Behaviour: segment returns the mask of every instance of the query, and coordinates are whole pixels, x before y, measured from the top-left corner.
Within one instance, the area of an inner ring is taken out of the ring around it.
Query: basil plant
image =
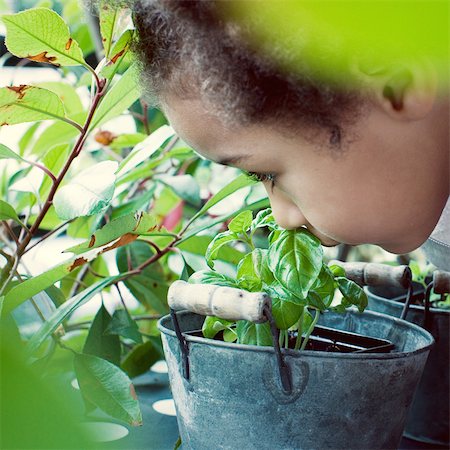
[[[272,311],[277,327],[280,331],[280,345],[288,347],[289,331],[297,331],[295,349],[304,349],[321,313],[327,310],[344,312],[350,307],[356,307],[362,313],[367,305],[367,296],[361,287],[345,277],[345,273],[341,267],[333,265],[329,267],[324,261],[323,249],[319,240],[306,229],[288,230],[283,229],[276,224],[270,209],[263,209],[253,219],[251,211],[244,211],[236,216],[228,225],[228,230],[217,235],[207,248],[206,257],[210,270],[202,270],[191,275],[189,281],[193,283],[213,284],[238,288],[253,292],[265,292],[272,298]],[[269,323],[256,324],[245,320],[233,322],[210,316],[206,318],[202,330],[205,337],[214,338],[219,332],[223,332],[223,339],[228,342],[265,346],[273,344]],[[235,277],[228,276],[214,269],[214,262],[223,246],[239,241],[250,249],[237,264]],[[337,289],[341,294],[340,299],[336,302],[335,295]],[[261,239],[261,233],[264,229],[268,231],[265,238]]]

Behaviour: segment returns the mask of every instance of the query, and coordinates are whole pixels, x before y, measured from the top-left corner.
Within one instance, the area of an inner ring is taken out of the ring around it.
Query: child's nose
[[[278,190],[270,192],[270,188],[267,190],[271,205],[273,215],[278,225],[286,229],[294,229],[303,226],[308,225],[308,222],[296,204],[284,193]]]

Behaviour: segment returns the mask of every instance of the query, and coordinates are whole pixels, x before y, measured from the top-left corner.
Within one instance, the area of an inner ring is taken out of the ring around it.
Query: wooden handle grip
[[[329,265],[337,265],[345,269],[346,277],[362,286],[387,286],[407,288],[412,278],[411,270],[408,265],[394,266],[390,266],[385,264],[356,262],[351,262],[331,261]]]
[[[433,274],[433,289],[435,293],[440,294],[444,294],[449,293],[450,295],[450,272],[443,271],[439,270],[436,270]]]
[[[213,316],[232,321],[241,320],[246,320],[258,323],[268,320],[264,315],[264,310],[266,307],[271,308],[271,301],[269,296],[262,292],[258,292],[254,293],[239,289],[208,284],[192,284],[180,280],[173,283],[170,287],[168,293],[168,303],[170,307],[175,310],[187,310],[197,314]]]

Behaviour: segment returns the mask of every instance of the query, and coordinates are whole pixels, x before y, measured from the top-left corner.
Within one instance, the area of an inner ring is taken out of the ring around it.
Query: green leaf
[[[333,299],[335,291],[335,287],[334,278],[332,271],[324,263],[321,270],[319,275],[311,287],[310,291],[313,291],[320,296],[322,302],[328,307],[331,303]]]
[[[160,347],[150,340],[145,342],[145,343],[134,346],[132,350],[128,353],[122,362],[121,366],[128,376],[132,378],[142,374],[148,371],[154,363],[162,359],[163,359],[163,353]]]
[[[337,281],[339,289],[343,295],[343,302],[344,306],[348,306],[353,305],[357,306],[359,312],[363,312],[367,306],[368,302],[367,296],[363,289],[359,285],[352,281],[342,277],[338,277],[334,279]]]
[[[41,82],[34,84],[37,86],[48,90],[54,93],[59,97],[63,104],[66,114],[70,117],[84,110],[81,99],[74,87],[66,82],[61,82],[49,81],[47,82]]]
[[[199,210],[191,220],[191,222],[195,220],[199,217],[204,215],[209,209],[224,199],[240,189],[256,184],[258,182],[251,179],[245,174],[238,175],[239,176],[218,192]]]
[[[43,164],[56,176],[58,175],[67,160],[69,153],[70,149],[69,145],[65,144],[61,144],[51,148],[44,156],[42,159]],[[51,179],[47,176],[43,178],[43,181],[39,190],[39,194],[41,198],[47,198],[48,194],[49,194],[53,184]]]
[[[166,125],[159,128],[144,140],[137,144],[136,146],[120,164],[118,172],[118,176],[121,177],[138,166],[140,164],[151,158],[153,154],[159,150],[169,138],[173,137],[175,132],[172,128]]]
[[[139,407],[139,405],[132,382],[124,372],[113,364],[105,360],[91,355],[79,354],[74,357],[74,366],[80,389],[82,393],[88,400],[113,417],[117,419],[122,420],[134,426],[142,425],[142,416]]]
[[[56,193],[53,201],[58,217],[64,220],[70,220],[82,216],[87,216],[96,214],[105,210],[109,205],[113,197],[115,186],[115,173],[119,164],[114,161],[104,161],[88,168],[77,175],[67,184],[61,187]]]
[[[33,277],[27,279],[13,288],[6,294],[3,309],[6,314],[11,311],[21,304],[35,295],[51,286],[58,281],[62,280],[65,276],[80,266],[95,258],[97,254],[92,254],[81,257],[75,257],[53,267],[47,271]]]
[[[67,123],[59,121],[51,124],[41,132],[37,138],[36,142],[32,145],[31,154],[41,155],[46,153],[51,148],[59,144],[72,144],[75,137],[79,135],[79,130]],[[79,123],[85,122],[86,117],[86,113],[84,111],[73,116],[72,119]]]
[[[6,27],[6,45],[9,51],[16,56],[23,58],[27,58],[34,61],[48,63],[59,66],[65,66],[82,65],[86,64],[81,51],[77,42],[71,38],[69,29],[64,21],[58,14],[51,10],[46,8],[31,9],[12,15],[3,15],[2,19]]]
[[[202,331],[205,338],[213,339],[216,335],[218,333],[230,327],[234,322],[212,316],[209,316],[205,318],[202,328]]]
[[[338,265],[332,265],[328,267],[332,273],[334,277],[346,277],[344,268]]]
[[[200,284],[214,284],[222,286],[237,287],[237,281],[227,276],[214,271],[206,270],[201,270],[203,271],[198,271],[191,275],[189,279],[189,283]]]
[[[265,207],[269,204],[269,200],[266,198],[244,206],[237,211],[232,212],[228,214],[210,219],[205,217],[200,226],[194,227],[190,227],[188,231],[184,235],[180,242],[180,243],[185,241],[199,234],[203,231],[213,227],[226,221],[233,217],[238,213],[243,210],[249,209],[254,210],[258,210]],[[192,223],[194,219],[191,219],[190,223]]]
[[[272,285],[265,286],[264,291],[272,298],[272,311],[276,324],[279,329],[287,329],[293,325],[299,318],[302,310],[305,304],[305,300],[300,301],[293,297],[293,295],[279,284],[276,283]]]
[[[273,341],[269,323],[257,324],[251,322],[245,321],[237,321],[236,331],[238,338],[238,343],[241,344],[251,345],[268,346],[273,346]]]
[[[184,252],[191,253],[198,255],[204,256],[208,246],[212,240],[211,236],[202,235],[200,236],[193,236],[176,246]],[[236,249],[230,246],[223,246],[219,251],[216,259],[226,261],[235,265],[243,258],[243,253]]]
[[[246,255],[239,263],[237,267],[237,272],[236,277],[238,281],[239,286],[248,291],[253,292],[257,292],[261,290],[262,286],[262,281],[260,277],[257,272],[254,262],[254,258],[257,259],[260,254],[257,252],[251,252]],[[256,261],[256,266],[258,266],[260,262]],[[254,250],[260,250],[259,248]]]
[[[64,119],[65,113],[63,104],[59,97],[49,90],[28,85],[21,85],[19,86],[11,86],[0,88],[0,125],[10,125],[27,122],[32,122],[40,120],[45,120]]]
[[[158,177],[158,181],[159,181],[168,187],[180,197],[180,198],[197,207],[201,205],[200,190],[199,186],[197,182],[193,176],[189,175],[177,175],[175,176],[170,176]]]
[[[71,252],[75,254],[81,254],[95,248],[102,247],[107,244],[117,240],[113,245],[117,247],[126,243],[131,242],[141,235],[149,234],[157,229],[157,223],[154,216],[143,212],[125,215],[113,220],[108,223],[94,233],[89,240],[81,244],[68,248],[65,252]]]
[[[121,346],[119,336],[106,333],[109,327],[112,318],[111,316],[102,303],[90,327],[88,335],[83,349],[83,353],[97,356],[101,358],[105,359],[118,366],[120,365]]]
[[[251,231],[258,229],[256,228],[268,227],[271,229],[277,229],[279,228],[274,219],[271,208],[267,208],[258,212],[251,224]]]
[[[205,256],[205,258],[209,267],[213,268],[214,264],[213,265],[213,260],[215,260],[221,247],[228,243],[239,239],[239,236],[237,234],[230,231],[227,231],[220,233],[212,240],[207,249]]]
[[[110,145],[111,148],[115,150],[120,150],[126,148],[134,147],[138,144],[145,140],[148,136],[142,133],[129,133],[127,134],[122,134],[113,139]]]
[[[101,1],[99,7],[99,19],[100,31],[102,39],[104,50],[105,57],[109,59],[110,52],[114,38],[115,33],[116,25],[120,17],[121,10],[116,6],[112,5],[108,5],[107,1]]]
[[[320,311],[324,311],[328,308],[327,307],[322,300],[322,298],[315,292],[311,290],[308,294],[306,301],[307,301],[308,306],[310,306]]]
[[[10,149],[6,146],[0,143],[0,159],[14,159],[19,161],[23,161],[23,158]]]
[[[21,137],[18,143],[20,155],[24,155],[25,154],[28,147],[32,141],[37,130],[40,126],[42,122],[36,122],[31,125]],[[56,122],[59,123],[65,123],[63,122]],[[65,125],[69,126],[68,124]]]
[[[114,313],[110,322],[105,330],[105,334],[110,335],[118,335],[131,340],[137,344],[142,344],[142,336],[136,323],[129,314],[127,310],[123,309],[117,309]]]
[[[298,297],[305,298],[309,290],[319,274],[322,267],[323,250],[318,239],[303,228],[299,230],[283,230],[274,244],[270,246],[268,255],[269,263],[269,267],[274,274],[276,279],[288,290]]]
[[[131,44],[134,32],[133,30],[126,30],[114,45],[110,52],[110,55],[106,64],[100,71],[101,76],[110,79],[112,79],[122,65],[126,67],[127,64],[131,58],[129,58],[129,53],[128,51]]]
[[[0,200],[0,220],[6,220],[11,219],[15,221],[20,224],[22,224],[16,212],[12,206],[6,202],[2,200]]]
[[[110,120],[118,116],[140,98],[141,93],[139,85],[137,67],[133,64],[125,73],[111,88],[106,94],[95,113],[90,126],[90,130],[98,127]]]
[[[165,314],[168,312],[167,295],[169,284],[173,280],[171,276],[164,273],[164,269],[160,262],[157,261],[146,267],[140,274],[132,276],[124,280],[125,285],[139,302],[146,307],[147,310],[154,313]],[[151,246],[142,241],[136,241],[129,245],[118,249],[116,259],[118,270],[122,273],[128,271],[128,264],[135,268],[151,258],[155,253]]]
[[[56,330],[58,326],[72,314],[75,310],[83,305],[104,288],[116,280],[119,276],[112,276],[102,280],[86,289],[74,297],[67,301],[57,309],[47,321],[43,323],[41,327],[33,336],[28,343],[27,350],[32,355],[48,337]],[[2,312],[4,315],[5,311]]]
[[[235,233],[246,233],[252,222],[253,216],[251,211],[246,210],[242,212],[232,219],[228,225],[229,230]]]
[[[304,307],[301,305],[292,303],[279,298],[274,298],[272,304],[272,310],[273,316],[275,320],[277,328],[281,330],[287,330],[296,323],[299,319],[301,314]]]

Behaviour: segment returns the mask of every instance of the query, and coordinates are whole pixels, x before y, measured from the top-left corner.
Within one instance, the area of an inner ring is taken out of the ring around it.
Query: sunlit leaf
[[[95,113],[90,126],[91,130],[118,116],[133,104],[137,100],[138,100],[141,94],[140,84],[139,84],[137,67],[133,64],[111,88],[106,94]]]
[[[111,221],[95,232],[87,242],[68,248],[65,252],[71,252],[76,254],[80,254],[95,248],[101,247],[110,243],[116,247],[134,241],[140,235],[144,235],[157,229],[157,223],[155,217],[147,213],[142,212],[125,215]],[[116,241],[121,240],[122,242]]]
[[[257,182],[253,180],[246,175],[245,174],[241,174],[218,192],[196,213],[192,220],[193,221],[204,214],[208,210],[221,201],[235,192],[242,188],[256,184]]]
[[[68,220],[81,216],[94,215],[106,209],[109,205],[113,197],[115,186],[115,173],[119,164],[114,161],[103,161],[92,166],[76,175],[69,183],[61,187],[56,193],[53,201],[57,214],[61,219]]]
[[[61,100],[64,106],[65,111],[67,116],[71,117],[75,114],[83,110],[83,105],[80,97],[74,87],[66,82],[61,82],[50,81],[46,82],[41,82],[34,84],[37,86],[48,90],[56,94]]]
[[[11,219],[19,223],[22,223],[13,207],[8,203],[2,200],[0,200],[0,220],[6,220]]]
[[[133,169],[143,162],[148,160],[157,150],[161,148],[166,141],[174,135],[174,130],[170,127],[166,125],[163,125],[144,140],[139,143],[121,163],[118,172],[118,176],[123,177],[124,174]]]
[[[6,27],[7,32],[6,37],[6,45],[9,51],[16,56],[30,59],[36,62],[41,62],[65,66],[81,65],[85,64],[82,52],[77,42],[71,38],[69,28],[61,17],[55,12],[50,9],[44,8],[31,9],[12,15],[3,15],[2,19]]]
[[[180,198],[195,206],[201,206],[200,190],[199,186],[197,182],[193,176],[189,175],[177,175],[175,176],[170,176],[158,177],[158,181],[162,182],[164,184],[177,194]]]
[[[0,143],[0,159],[14,159],[20,161],[22,161],[23,160],[21,156],[20,156],[16,153],[3,144]]]
[[[230,231],[227,231],[220,233],[213,239],[209,245],[205,254],[205,258],[209,267],[213,268],[214,264],[213,262],[217,257],[219,250],[225,245],[231,242],[238,240],[239,236],[235,233]]]
[[[239,214],[231,220],[228,225],[228,229],[233,232],[238,233],[245,233],[251,225],[253,216],[251,211],[246,210]]]
[[[3,313],[8,313],[28,299],[51,286],[55,283],[63,278],[78,267],[88,262],[97,256],[95,253],[81,257],[74,257],[63,263],[59,264],[40,274],[27,279],[13,288],[6,294],[3,306]]]
[[[40,120],[48,120],[64,118],[65,113],[63,104],[57,95],[49,90],[28,85],[21,85],[19,86],[11,86],[0,88],[0,125],[10,125],[27,122],[32,122]]]
[[[106,64],[101,70],[101,76],[106,77],[104,78],[112,79],[115,74],[122,65],[126,67],[128,62],[130,61],[129,54],[128,50],[132,40],[134,32],[133,30],[126,30],[122,35],[117,41],[112,48]]]

